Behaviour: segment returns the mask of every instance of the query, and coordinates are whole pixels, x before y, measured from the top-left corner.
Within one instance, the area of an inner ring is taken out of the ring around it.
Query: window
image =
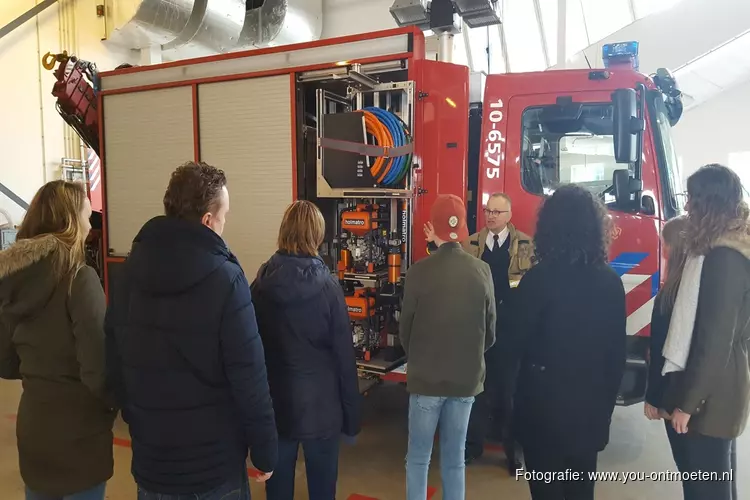
[[[614,198],[609,192],[612,184],[613,172],[622,166],[615,161],[612,131],[612,104],[582,104],[580,116],[561,114],[558,105],[528,108],[523,115],[522,182],[527,191],[539,195],[550,195],[561,185],[575,183],[601,196],[606,203],[613,202]]]
[[[540,8],[542,16],[542,23],[546,41],[550,65],[557,65],[558,34],[558,0],[540,0]]]
[[[591,42],[600,40],[617,31],[633,21],[632,15],[629,5],[628,0],[608,0],[604,2],[600,0],[581,0],[581,4],[585,19],[588,36]]]
[[[504,27],[509,61],[506,62],[510,71],[515,73],[522,72],[541,71],[546,69],[546,62],[544,58],[540,33],[533,2],[529,1],[509,0],[505,2]]]
[[[654,130],[654,144],[657,151],[657,156],[659,164],[659,174],[662,181],[662,186],[665,214],[667,219],[683,213],[685,198],[679,173],[680,169],[679,162],[671,135],[671,127],[663,96],[659,91],[649,91],[649,101],[652,122],[656,123]]]
[[[570,58],[590,45],[589,37],[582,8],[580,1],[574,0],[567,2],[566,23],[566,52],[565,56],[566,60]]]
[[[468,31],[468,36],[470,47],[471,61],[473,66],[470,71],[489,73],[488,61],[488,29],[494,28],[483,27],[471,29],[464,24],[463,29]]]
[[[742,183],[745,193],[746,198],[750,197],[750,151],[743,151],[739,152],[733,152],[728,154],[728,167],[738,174]]]
[[[506,62],[504,58],[501,33],[501,26],[491,26],[489,29],[489,51],[490,57],[489,72],[490,74],[503,73],[507,72]]]

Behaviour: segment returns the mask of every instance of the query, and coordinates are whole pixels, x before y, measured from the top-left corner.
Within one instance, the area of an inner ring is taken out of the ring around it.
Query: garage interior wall
[[[3,97],[3,118],[0,122],[0,147],[2,151],[2,163],[0,167],[0,181],[26,201],[30,202],[35,192],[44,182],[59,178],[61,159],[66,156],[65,131],[69,127],[57,113],[51,91],[55,80],[52,72],[44,69],[39,62],[46,52],[58,53],[65,50],[83,59],[95,62],[100,71],[109,70],[124,62],[137,63],[138,52],[108,47],[101,41],[104,31],[103,19],[96,17],[96,0],[60,0],[60,1],[0,40],[0,64],[4,75],[0,82],[0,93]],[[5,25],[33,7],[38,2],[34,0],[1,0],[0,5],[0,27]],[[0,207],[8,211],[16,225],[21,223],[25,211],[4,195],[0,194]],[[71,156],[76,158],[81,154],[76,149]]]
[[[680,159],[683,182],[699,167],[708,163],[721,163],[734,169],[741,177],[746,190],[746,197],[750,202],[750,142],[745,126],[750,108],[750,81],[723,92],[705,103],[687,111],[681,120],[673,129],[673,136],[677,153]]]

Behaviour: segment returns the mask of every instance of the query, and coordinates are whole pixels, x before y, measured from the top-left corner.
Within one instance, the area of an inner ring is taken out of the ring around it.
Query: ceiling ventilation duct
[[[108,38],[111,43],[134,49],[143,49],[154,46],[161,46],[164,58],[174,60],[284,44],[314,41],[320,38],[322,31],[322,0],[109,0],[107,4],[108,24],[112,27]]]

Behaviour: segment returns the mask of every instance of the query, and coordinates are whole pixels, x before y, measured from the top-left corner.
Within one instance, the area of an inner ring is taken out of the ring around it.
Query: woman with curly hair
[[[733,473],[734,440],[743,432],[747,422],[750,398],[750,369],[748,355],[750,334],[750,231],[748,207],[743,200],[743,190],[739,177],[728,168],[716,163],[701,168],[688,179],[688,218],[686,228],[687,257],[675,301],[663,352],[665,361],[662,373],[671,375],[663,398],[664,408],[670,415],[673,432],[670,438],[679,468],[684,473],[711,473],[707,476],[683,482],[685,499],[729,500],[737,498]]]
[[[588,191],[576,185],[568,185],[558,189],[542,206],[538,218],[535,240],[539,263],[526,274],[519,285],[517,299],[520,366],[515,403],[515,420],[528,471],[533,474],[529,483],[533,499],[590,500],[594,498],[594,483],[587,474],[596,470],[598,453],[608,444],[610,422],[625,364],[626,352],[626,320],[625,293],[621,279],[608,265],[610,222],[604,205]]]

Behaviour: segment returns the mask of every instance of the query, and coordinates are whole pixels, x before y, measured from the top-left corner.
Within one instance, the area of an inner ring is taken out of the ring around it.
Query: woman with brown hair
[[[360,431],[360,399],[353,343],[347,308],[341,286],[318,255],[318,249],[324,240],[325,222],[319,209],[310,201],[297,201],[287,208],[282,221],[278,239],[278,251],[260,269],[251,287],[260,335],[264,345],[269,384],[279,437],[278,463],[273,475],[265,485],[268,500],[293,500],[295,467],[300,444],[304,451],[310,500],[334,500],[336,495],[339,442],[340,435],[353,439]]]
[[[698,477],[682,483],[686,499],[736,500],[733,455],[735,439],[745,428],[750,407],[750,366],[748,356],[748,341],[750,337],[750,230],[748,223],[749,210],[743,199],[743,190],[739,177],[726,166],[711,164],[701,168],[688,179],[688,216],[685,233],[687,254],[672,312],[663,352],[665,362],[662,374],[671,374],[661,404],[670,416],[672,428],[679,437],[679,450],[675,458],[682,473],[708,473],[710,477]]]
[[[106,481],[113,475],[112,428],[116,412],[105,390],[105,359],[103,323],[106,308],[104,294],[97,273],[85,264],[85,241],[90,229],[91,207],[83,184],[54,180],[43,186],[34,197],[18,233],[16,243],[0,253],[0,372],[1,378],[22,380],[23,388],[17,419],[17,436],[20,470],[26,489],[26,500],[104,500]]]
[[[595,480],[590,474],[597,470],[598,454],[608,445],[611,420],[626,361],[626,314],[625,293],[622,280],[607,263],[611,224],[604,204],[587,189],[576,185],[566,185],[556,190],[541,206],[536,227],[535,244],[539,263],[525,274],[519,285],[513,304],[515,327],[510,331],[519,336],[520,367],[514,404],[514,427],[523,450],[533,499],[594,500]],[[559,474],[568,470],[572,475]]]

